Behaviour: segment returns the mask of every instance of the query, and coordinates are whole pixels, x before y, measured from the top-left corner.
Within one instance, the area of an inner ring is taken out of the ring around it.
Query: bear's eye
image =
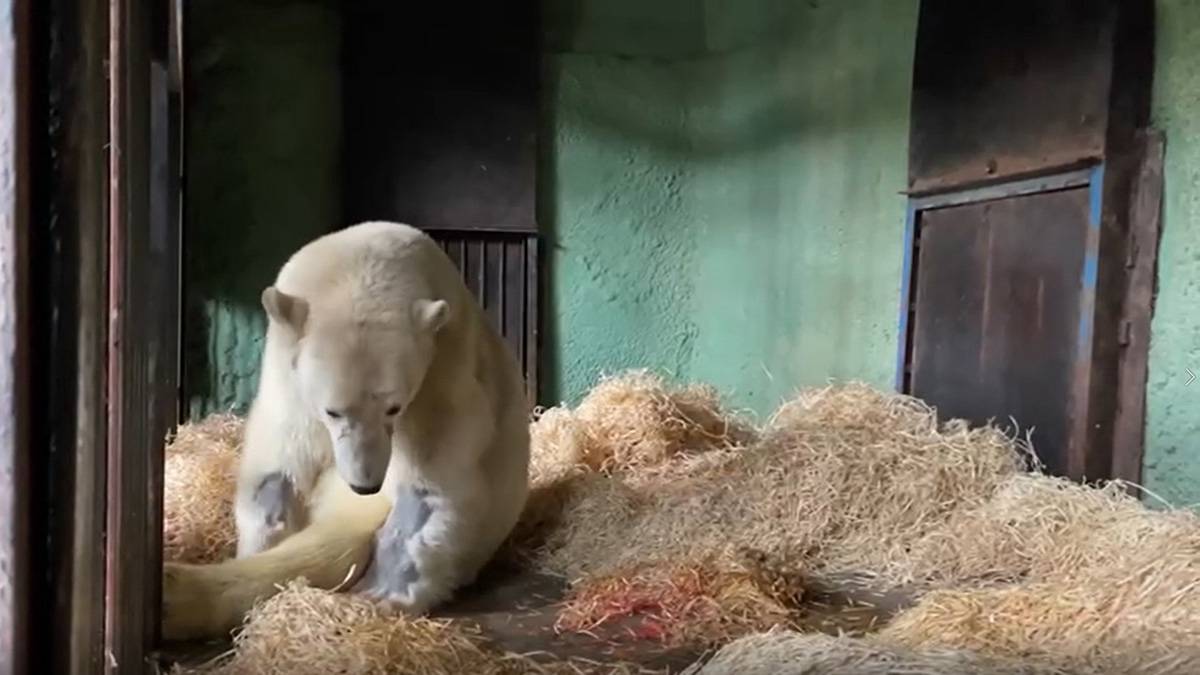
[[[339,412],[329,409],[325,410],[326,415],[333,419],[340,419],[343,415]]]
[[[399,414],[401,407],[397,405],[398,406],[393,406],[387,409],[385,414],[390,417]]]

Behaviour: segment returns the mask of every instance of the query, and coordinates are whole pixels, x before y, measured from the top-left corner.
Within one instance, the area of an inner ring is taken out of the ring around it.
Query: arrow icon
[[[1190,369],[1185,369],[1189,377],[1187,381],[1184,386],[1188,386],[1192,384],[1197,378],[1196,374]]]

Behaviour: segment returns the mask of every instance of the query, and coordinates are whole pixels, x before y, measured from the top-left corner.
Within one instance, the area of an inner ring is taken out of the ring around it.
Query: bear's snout
[[[366,496],[373,495],[379,492],[381,488],[381,485],[368,486],[363,486],[352,484],[350,484],[351,489],[358,495]]]

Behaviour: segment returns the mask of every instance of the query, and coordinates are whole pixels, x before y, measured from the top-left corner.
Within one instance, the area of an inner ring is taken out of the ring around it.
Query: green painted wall
[[[641,365],[712,382],[730,393],[735,402],[765,412],[797,385],[850,377],[889,383],[894,355],[911,63],[917,0],[851,0],[835,3],[754,0],[738,3],[697,0],[548,0],[541,217],[552,245],[546,333],[547,400],[576,399],[603,373]],[[253,396],[264,325],[257,296],[290,251],[334,224],[338,211],[339,96],[337,15],[328,2],[226,2],[199,5],[192,11],[188,141],[188,308],[193,330],[187,353],[191,413],[245,407]]]
[[[1154,123],[1166,133],[1164,222],[1158,267],[1158,291],[1153,322],[1147,406],[1147,439],[1144,482],[1149,490],[1177,504],[1200,504],[1200,380],[1187,386],[1187,368],[1200,375],[1200,4],[1190,0],[1158,0],[1157,5],[1157,60],[1154,92]]]
[[[601,373],[648,365],[678,377],[708,381],[731,393],[732,402],[765,412],[794,387],[835,377],[890,384],[894,359],[910,80],[918,0],[746,0],[738,4],[713,0],[547,0],[540,215],[549,242],[545,401],[577,400]],[[337,13],[330,2],[223,1],[193,7],[189,51],[192,67],[187,128],[188,307],[194,330],[188,352],[192,413],[244,407],[253,396],[263,326],[257,297],[288,253],[338,218],[340,128]],[[1186,387],[1186,368],[1200,371],[1200,151],[1200,5],[1189,0],[1159,0],[1155,119],[1168,137],[1165,213],[1150,368],[1145,482],[1151,490],[1174,502],[1200,503],[1200,381]]]
[[[289,254],[309,239],[330,229],[340,216],[340,118],[339,67],[340,31],[336,3],[319,1],[223,0],[193,4],[189,10],[188,56],[191,66],[186,121],[186,198],[187,312],[191,332],[185,350],[190,412],[193,416],[214,410],[243,409],[252,400],[265,325],[258,298]]]
[[[882,385],[890,384],[894,361],[902,243],[910,83],[917,10],[917,0],[853,0],[834,2],[756,0],[739,3],[675,0],[663,3],[597,1],[571,4],[551,15],[551,53],[546,60],[546,120],[541,221],[551,239],[551,306],[547,309],[548,400],[576,400],[601,373],[646,365],[677,377],[708,381],[731,393],[732,402],[766,413],[796,386],[837,378],[859,378]]]

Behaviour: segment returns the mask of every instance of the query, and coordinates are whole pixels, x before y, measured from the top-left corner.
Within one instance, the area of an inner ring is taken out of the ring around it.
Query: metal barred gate
[[[498,330],[519,360],[525,376],[531,403],[536,403],[538,378],[539,242],[535,233],[454,232],[437,230],[429,232],[460,270],[467,285],[484,309],[493,327]]]

